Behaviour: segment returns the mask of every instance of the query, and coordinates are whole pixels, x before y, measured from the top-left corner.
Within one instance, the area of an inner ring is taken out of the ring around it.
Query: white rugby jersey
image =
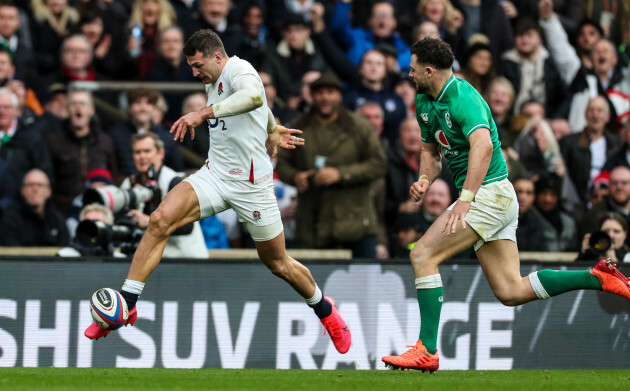
[[[220,76],[214,84],[206,84],[205,88],[208,96],[207,105],[216,104],[233,94],[233,86],[243,75],[254,75],[259,81],[262,94],[263,105],[255,110],[238,115],[207,120],[209,128],[210,144],[207,163],[210,169],[226,180],[248,180],[253,183],[257,183],[271,177],[273,168],[265,146],[267,138],[268,107],[262,81],[254,68],[250,63],[235,56],[231,56],[225,65]]]

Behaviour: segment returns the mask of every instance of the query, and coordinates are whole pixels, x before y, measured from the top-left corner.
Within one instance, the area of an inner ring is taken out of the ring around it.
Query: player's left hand
[[[195,127],[199,125],[203,122],[203,118],[200,112],[194,111],[184,116],[180,117],[172,126],[169,133],[174,134],[174,140],[182,142],[188,130],[190,130],[191,135],[191,139],[195,139]]]
[[[281,125],[277,125],[272,133],[269,134],[266,143],[267,152],[270,157],[275,157],[277,153],[277,146],[286,149],[295,149],[297,146],[304,145],[305,141],[304,139],[296,136],[296,134],[300,134],[303,132],[298,129],[289,129]]]
[[[442,232],[448,235],[456,233],[458,221],[462,221],[461,222],[462,229],[466,229],[467,225],[465,221],[465,217],[470,209],[471,203],[458,200],[454,206],[449,212],[447,216],[447,219],[442,229]]]

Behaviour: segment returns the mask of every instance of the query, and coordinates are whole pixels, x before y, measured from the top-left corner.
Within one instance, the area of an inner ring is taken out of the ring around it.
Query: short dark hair
[[[417,62],[430,65],[438,69],[451,69],[454,61],[454,55],[449,44],[439,38],[425,37],[425,38],[413,44],[411,50],[411,54],[417,56]]]
[[[224,46],[219,36],[215,32],[210,29],[196,31],[186,42],[183,50],[183,54],[188,57],[194,56],[196,52],[201,52],[204,57],[210,57],[214,53],[218,51],[223,55],[227,56]]]
[[[127,96],[128,104],[130,105],[144,98],[146,98],[148,102],[152,105],[156,105],[159,98],[159,92],[153,89],[149,88],[136,88],[138,89],[128,90]]]
[[[541,38],[544,37],[542,29],[536,21],[530,18],[524,18],[519,20],[516,25],[514,29],[514,36],[516,37],[521,36],[528,32],[532,30],[536,32]]]

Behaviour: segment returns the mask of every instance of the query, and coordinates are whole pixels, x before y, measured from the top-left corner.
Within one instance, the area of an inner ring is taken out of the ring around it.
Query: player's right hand
[[[410,188],[409,193],[413,201],[417,202],[422,200],[428,190],[430,185],[427,181],[423,180],[421,181],[419,180],[414,183]]]
[[[190,130],[192,140],[195,136],[195,127],[199,125],[203,122],[203,118],[200,112],[194,111],[182,117],[177,120],[172,126],[169,133],[174,134],[174,140],[182,142],[188,130]]]

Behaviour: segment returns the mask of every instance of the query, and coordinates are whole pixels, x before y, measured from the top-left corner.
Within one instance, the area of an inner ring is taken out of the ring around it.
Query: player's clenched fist
[[[427,181],[423,180],[419,180],[414,183],[410,188],[410,189],[409,193],[412,199],[413,200],[417,202],[423,199],[423,198],[428,190],[430,185]]]

